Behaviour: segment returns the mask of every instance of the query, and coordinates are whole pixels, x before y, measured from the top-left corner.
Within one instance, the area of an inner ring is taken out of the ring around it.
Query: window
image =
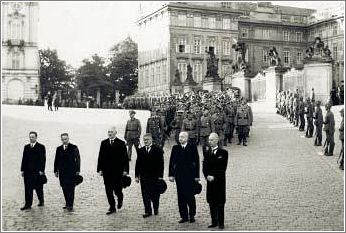
[[[178,26],[186,26],[186,15],[184,14],[179,14],[178,17]]]
[[[202,20],[202,28],[208,28],[209,27],[208,24],[208,18],[207,17],[203,17]]]
[[[194,27],[201,27],[201,17],[199,16],[195,16],[194,19]]]
[[[289,35],[288,31],[284,31],[283,34],[283,40],[285,41],[289,41]]]
[[[198,63],[197,63],[193,65],[193,77],[196,82],[201,82],[202,80],[202,64]]]
[[[156,69],[156,80],[157,84],[162,84],[161,81],[162,83],[162,79],[160,79],[160,75],[161,69],[160,64],[157,64]]]
[[[15,40],[19,40],[23,39],[22,30],[23,29],[22,25],[19,20],[15,20],[10,23],[10,27],[11,33],[10,32],[11,38],[11,39]]]
[[[186,80],[187,76],[187,64],[185,63],[178,63],[178,69],[180,74],[181,80],[182,81],[184,82]]]
[[[332,28],[333,34],[333,36],[337,35],[338,31],[337,24],[333,24]]]
[[[230,18],[224,18],[223,21],[223,29],[225,30],[229,30],[230,28]]]
[[[266,29],[264,29],[263,32],[263,39],[270,39],[270,30]]]
[[[231,72],[230,65],[222,65],[222,77],[225,78],[230,75]]]
[[[222,18],[218,17],[216,19],[216,28],[218,29],[222,29],[223,28],[222,23]]]
[[[175,13],[171,13],[171,24],[174,25],[178,25],[178,18],[176,14]]]
[[[338,51],[336,43],[334,46],[333,44],[333,54],[332,52],[333,59],[337,60],[338,58]]]
[[[216,54],[217,54],[216,42],[215,39],[209,39],[208,42],[208,50],[211,51],[213,50],[215,55]]]
[[[248,38],[248,29],[246,28],[242,28],[241,31],[241,37],[244,38]]]
[[[263,63],[266,64],[269,62],[268,54],[268,50],[264,49],[263,52]]]
[[[153,66],[151,69],[151,84],[154,85],[156,84],[155,75],[155,71]]]
[[[18,52],[14,52],[12,55],[12,69],[19,69],[20,67],[20,54]]]
[[[302,52],[298,52],[297,55],[297,64],[302,64]]]
[[[296,32],[296,42],[302,42],[302,33],[300,32]]]
[[[181,38],[179,39],[178,52],[181,53],[185,53],[186,51],[186,40],[185,38]]]
[[[194,42],[194,53],[196,54],[200,54],[201,52],[201,40],[199,39],[195,39]]]
[[[213,29],[215,29],[216,28],[215,17],[211,17],[210,19],[209,17],[209,27]]]
[[[284,63],[285,65],[289,65],[290,63],[290,52],[288,51],[284,51],[283,54],[284,59]]]
[[[194,20],[193,15],[189,14],[188,13],[187,20],[187,26],[189,27],[193,27],[194,25],[193,26],[194,21],[193,23]]]
[[[230,41],[226,40],[224,40],[223,43],[223,55],[230,55],[231,48]]]
[[[167,82],[167,73],[166,68],[167,70],[166,61],[164,61],[162,67],[162,80],[163,84],[166,84]]]

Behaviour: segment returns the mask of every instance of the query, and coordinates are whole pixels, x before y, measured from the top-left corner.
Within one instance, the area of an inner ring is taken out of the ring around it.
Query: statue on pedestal
[[[270,48],[268,55],[270,63],[270,66],[281,66],[281,60],[279,56],[279,54],[274,46],[271,50]]]
[[[213,50],[209,50],[208,52],[207,50],[208,55],[207,62],[207,69],[206,78],[211,77],[215,79],[217,79],[219,78],[218,71],[218,60],[215,55]]]
[[[316,58],[324,58],[331,59],[331,52],[327,45],[324,44],[320,37],[316,37],[313,45],[309,47],[306,51],[306,57],[307,59]]]
[[[180,73],[179,69],[176,69],[175,78],[173,82],[174,85],[181,85]]]
[[[193,78],[192,72],[192,68],[190,64],[188,64],[187,67],[187,77],[185,81],[185,83],[194,84],[196,83]]]
[[[237,42],[237,43],[232,45],[232,48],[237,52],[236,56],[236,60],[234,65],[232,66],[233,72],[243,71],[246,72],[248,71],[248,66],[246,63],[245,58],[246,52],[246,48],[245,43],[243,43]]]

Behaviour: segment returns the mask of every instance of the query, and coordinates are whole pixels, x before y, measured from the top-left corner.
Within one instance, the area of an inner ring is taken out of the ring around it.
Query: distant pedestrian
[[[58,96],[56,96],[54,100],[54,107],[55,111],[58,111],[58,109],[60,105],[60,100]]]
[[[53,98],[51,94],[49,92],[47,98],[48,109],[49,111],[53,111],[52,106]]]

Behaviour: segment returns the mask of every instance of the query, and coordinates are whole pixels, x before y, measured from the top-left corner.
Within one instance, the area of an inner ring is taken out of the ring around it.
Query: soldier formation
[[[189,135],[189,142],[196,145],[201,145],[204,151],[208,145],[207,139],[212,132],[217,133],[219,140],[218,146],[221,148],[231,143],[234,136],[235,131],[238,135],[238,145],[242,144],[247,147],[247,140],[253,120],[252,108],[247,104],[247,100],[237,96],[232,92],[226,91],[221,92],[195,93],[189,93],[177,95],[172,95],[162,100],[158,99],[153,102],[151,109],[151,117],[148,119],[146,132],[152,134],[154,139],[154,144],[159,145],[163,147],[166,141],[173,135],[177,144],[179,143],[179,132],[186,131]]]
[[[305,138],[312,138],[315,134],[314,146],[318,146],[323,146],[325,156],[333,156],[335,144],[334,138],[335,128],[335,122],[334,115],[331,111],[332,103],[325,104],[326,114],[327,115],[323,116],[321,106],[321,102],[315,99],[314,89],[312,88],[311,96],[304,99],[297,89],[294,93],[290,91],[283,91],[278,93],[276,105],[277,109],[277,113],[287,118],[287,120],[301,131],[305,131]],[[341,110],[342,121],[340,127],[340,139],[342,143],[342,147],[338,161],[340,169],[344,170],[343,133],[343,115],[344,109]],[[322,145],[323,131],[325,131],[326,140]]]

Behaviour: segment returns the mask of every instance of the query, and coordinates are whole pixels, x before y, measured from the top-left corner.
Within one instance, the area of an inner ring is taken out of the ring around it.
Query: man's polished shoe
[[[38,204],[38,207],[43,207],[44,205],[44,203],[42,202]]]
[[[158,215],[159,211],[158,210],[154,210],[154,215]]]
[[[195,218],[190,218],[190,223],[194,223],[196,221]]]
[[[183,223],[188,222],[188,219],[182,219],[177,223]]]
[[[240,143],[240,142],[236,144],[238,145],[242,144]]]
[[[120,209],[122,208],[123,204],[123,202],[118,202],[117,208]]]
[[[243,146],[247,146],[247,144],[245,143],[243,143]]]
[[[214,228],[218,226],[216,224],[212,224],[207,227],[209,228]]]
[[[61,208],[66,209],[69,207],[65,206]]]
[[[109,209],[109,211],[105,214],[108,215],[112,214],[116,212],[116,209]]]
[[[73,207],[67,207],[67,211],[72,212],[73,211]]]
[[[32,208],[29,206],[25,206],[19,209],[22,211],[27,210]]]
[[[146,218],[151,216],[152,214],[145,213],[143,216],[143,218]]]
[[[224,225],[220,225],[219,228],[220,229],[224,229]]]

